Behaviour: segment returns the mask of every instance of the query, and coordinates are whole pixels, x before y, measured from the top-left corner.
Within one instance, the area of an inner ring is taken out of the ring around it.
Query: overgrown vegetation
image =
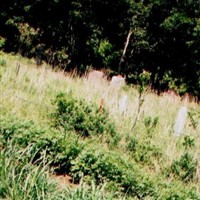
[[[56,112],[51,115],[55,126],[58,127],[62,128],[66,131],[74,131],[81,136],[85,137],[99,135],[110,135],[112,138],[114,141],[117,136],[117,134],[115,128],[115,124],[111,123],[108,114],[105,109],[99,110],[99,108],[95,105],[91,103],[89,105],[86,101],[82,100],[78,100],[74,98],[72,92],[71,92],[67,94],[62,93],[57,96],[55,101],[54,103],[56,106]]]
[[[6,146],[1,150],[0,155],[0,199],[25,199],[37,199],[46,200],[44,199],[52,200],[56,199],[60,200],[93,199],[91,200],[103,199],[101,200],[114,199],[112,194],[107,194],[104,189],[104,185],[97,186],[93,183],[90,185],[80,184],[79,188],[75,189],[71,189],[65,186],[65,189],[59,189],[58,184],[53,178],[49,176],[48,172],[50,167],[42,161],[46,160],[45,155],[40,158],[40,162],[37,166],[27,159],[25,155],[29,154],[30,145],[21,151],[11,141],[10,145]]]
[[[55,72],[47,66],[35,67],[31,60],[25,60],[21,57],[13,56],[0,52],[0,59],[4,61],[1,69],[0,84],[1,95],[0,102],[1,107],[0,115],[0,199],[86,199],[90,200],[111,199],[191,199],[196,200],[200,199],[199,174],[200,153],[199,120],[199,105],[194,102],[187,103],[189,113],[183,135],[176,137],[172,131],[177,112],[182,103],[179,99],[173,99],[167,96],[159,97],[149,92],[147,87],[142,93],[143,102],[138,116],[138,98],[140,94],[137,88],[127,87],[125,92],[122,88],[117,92],[111,91],[107,82],[98,83],[95,84],[77,77],[71,78],[59,72]],[[120,95],[125,93],[129,96],[128,110],[123,114],[118,111],[118,102]],[[70,183],[61,185],[54,178],[58,176],[70,175],[77,188],[70,187]],[[103,90],[105,94],[105,107],[99,111],[99,103]],[[132,128],[136,114],[138,118],[133,130]]]

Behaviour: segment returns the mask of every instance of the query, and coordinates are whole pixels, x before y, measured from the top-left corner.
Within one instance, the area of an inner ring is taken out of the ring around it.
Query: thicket
[[[93,200],[98,200],[100,199],[105,200],[114,198],[112,193],[106,193],[105,188],[104,190],[105,185],[96,186],[93,181],[90,185],[81,183],[77,189],[72,189],[65,185],[65,188],[59,188],[58,184],[49,174],[49,165],[42,160],[46,160],[45,155],[40,158],[40,163],[35,166],[27,155],[29,151],[30,145],[20,151],[18,146],[13,145],[12,139],[8,145],[1,146],[0,159],[0,199],[14,199],[18,200],[25,199],[56,200],[80,200],[84,199]]]
[[[48,1],[44,0],[40,0],[32,2],[12,0],[9,1],[3,0],[0,9],[0,48],[8,52],[20,52],[23,56],[35,57],[38,65],[44,60],[54,66],[59,66],[66,70],[77,69],[81,73],[89,67],[110,69],[116,72],[126,74],[128,83],[137,83],[139,74],[145,69],[151,73],[151,87],[159,91],[170,89],[175,90],[178,94],[183,94],[187,92],[195,96],[200,97],[200,22],[199,18],[200,14],[200,5],[199,1],[193,0],[177,1],[155,0],[136,1],[132,0],[103,1],[95,0],[80,0],[72,1],[54,0]]]
[[[52,118],[54,122],[54,126],[59,127],[64,129],[64,131],[72,131],[76,132],[79,136],[86,137],[100,135],[106,135],[111,137],[114,142],[116,137],[117,139],[117,135],[114,124],[112,123],[108,113],[105,109],[101,109],[101,111],[97,106],[97,105],[90,103],[88,103],[84,100],[78,100],[74,97],[73,96],[72,92],[70,92],[66,94],[62,93],[58,95],[57,95],[56,99],[54,103],[56,107],[56,112],[51,115]]]
[[[60,135],[62,133],[56,131],[39,129],[31,122],[26,122],[9,117],[0,119],[1,127],[0,131],[1,141],[1,149],[6,150],[10,145],[14,147],[17,152],[22,155],[17,160],[19,167],[24,163],[24,158],[28,163],[40,166],[40,164],[47,165],[56,173],[63,174],[70,174],[73,178],[75,183],[79,183],[82,178],[89,180],[95,180],[96,183],[101,184],[106,182],[110,182],[111,188],[116,190],[119,192],[123,192],[141,198],[147,196],[154,196],[157,192],[152,181],[148,178],[141,174],[134,167],[129,165],[118,156],[102,150],[103,149],[89,149],[87,146],[87,141],[84,142],[73,135],[66,136]],[[21,169],[18,173],[22,173],[26,181],[26,174],[23,173],[23,164]],[[2,182],[0,186],[5,187],[4,182]],[[39,176],[37,181],[40,181]],[[2,193],[4,190],[2,187]]]

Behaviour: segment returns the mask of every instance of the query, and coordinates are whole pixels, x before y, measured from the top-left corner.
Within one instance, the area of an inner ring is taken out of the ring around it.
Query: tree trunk
[[[127,50],[128,44],[129,46],[130,39],[132,32],[132,30],[130,29],[127,36],[126,41],[122,55],[120,61],[118,70],[120,74],[121,68],[121,66],[124,61],[126,52]]]

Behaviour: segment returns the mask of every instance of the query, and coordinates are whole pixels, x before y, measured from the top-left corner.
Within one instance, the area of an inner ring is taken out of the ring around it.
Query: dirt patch
[[[50,177],[53,179],[58,183],[58,187],[61,188],[69,187],[74,188],[76,188],[80,185],[77,184],[75,184],[74,185],[73,180],[71,176],[60,174],[62,175],[58,174],[54,174]]]

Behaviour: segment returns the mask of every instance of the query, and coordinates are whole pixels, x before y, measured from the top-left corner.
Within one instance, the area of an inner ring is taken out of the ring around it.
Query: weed
[[[139,94],[138,99],[138,107],[135,119],[131,129],[133,129],[136,125],[139,118],[139,115],[141,111],[141,109],[145,99],[144,98],[144,94],[147,89],[147,87],[149,83],[150,79],[150,75],[152,75],[148,72],[144,71],[143,72],[139,74],[138,81],[138,86],[139,84],[138,91]]]
[[[6,65],[6,60],[4,58],[0,57],[0,66],[5,67]]]
[[[185,148],[185,150],[189,150],[187,149],[191,148],[195,146],[195,142],[194,138],[193,138],[189,136],[185,136],[184,139],[183,145]]]
[[[188,114],[190,121],[190,126],[195,129],[197,129],[199,123],[200,115],[200,111],[196,110],[190,110],[188,113]]]
[[[180,160],[174,161],[171,166],[171,171],[175,176],[179,178],[183,181],[186,182],[194,180],[196,172],[197,165],[197,161],[194,161],[191,155],[187,152],[181,156]]]
[[[151,137],[153,136],[154,129],[155,129],[158,123],[159,117],[157,116],[152,119],[150,116],[149,116],[145,118],[144,121],[145,126],[147,131],[148,136]]]
[[[162,156],[162,152],[160,148],[156,147],[156,146],[149,143],[148,140],[146,140],[141,143],[134,137],[132,136],[127,138],[127,144],[126,148],[129,152],[130,150],[130,154],[135,160],[136,161],[144,164],[151,165],[154,160],[160,160],[160,159]]]
[[[132,152],[136,152],[136,151],[138,147],[138,142],[135,137],[130,137],[132,138],[128,137],[127,140],[127,150],[131,151]]]

